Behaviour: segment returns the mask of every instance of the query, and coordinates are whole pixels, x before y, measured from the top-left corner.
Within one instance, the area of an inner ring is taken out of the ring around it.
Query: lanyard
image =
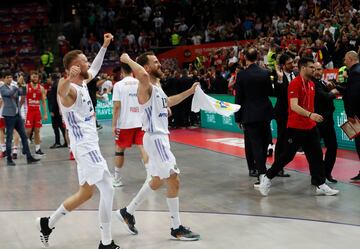
[[[301,75],[300,77],[302,81],[302,88],[304,93],[305,93],[302,103],[303,106],[302,107],[309,111],[310,109],[310,87],[308,83],[310,82],[308,80],[307,84]]]

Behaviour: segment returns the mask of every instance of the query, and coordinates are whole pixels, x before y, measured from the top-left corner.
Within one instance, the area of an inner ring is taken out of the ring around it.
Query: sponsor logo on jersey
[[[162,118],[160,117],[166,117],[167,118],[168,117],[168,113],[159,113],[158,117]]]
[[[137,97],[137,94],[135,93],[129,93],[129,95],[127,96],[132,97]]]

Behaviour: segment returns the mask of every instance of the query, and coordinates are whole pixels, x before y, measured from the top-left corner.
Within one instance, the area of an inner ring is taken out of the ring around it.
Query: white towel
[[[209,96],[204,93],[200,86],[197,86],[194,94],[191,107],[191,111],[195,112],[199,112],[201,110],[200,109],[205,111],[212,112],[225,116],[229,116],[236,112],[240,109],[240,105],[228,103],[228,102],[221,101]]]

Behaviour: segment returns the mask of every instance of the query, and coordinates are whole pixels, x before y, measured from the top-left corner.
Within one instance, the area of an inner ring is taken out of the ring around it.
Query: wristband
[[[310,115],[309,113],[308,118],[310,118],[313,113],[314,112],[310,112]]]

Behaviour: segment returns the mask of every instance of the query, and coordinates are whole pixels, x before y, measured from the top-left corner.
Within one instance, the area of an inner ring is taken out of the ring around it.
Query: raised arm
[[[104,42],[101,48],[95,58],[91,64],[91,66],[88,71],[89,75],[89,79],[87,79],[87,82],[90,82],[97,74],[99,72],[102,65],[103,61],[107,48],[112,40],[113,40],[113,38],[112,34],[108,33],[107,33],[105,34],[104,35]]]
[[[151,95],[152,87],[150,80],[150,76],[149,75],[143,67],[131,59],[128,54],[124,53],[120,56],[120,61],[129,65],[133,72],[135,76],[139,81],[137,96],[138,94],[138,100],[140,104],[144,104],[149,100]]]

